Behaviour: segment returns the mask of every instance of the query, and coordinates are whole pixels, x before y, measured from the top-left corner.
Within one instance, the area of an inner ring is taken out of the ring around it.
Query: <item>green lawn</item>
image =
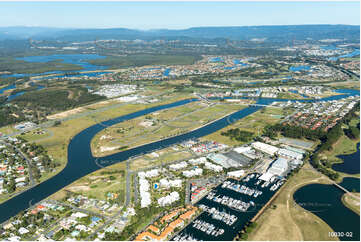
[[[39,129],[38,129],[31,131],[27,132],[22,135],[20,135],[20,137],[30,142],[33,142],[50,136],[50,133],[45,130],[42,131],[45,133],[40,134],[36,133],[41,130]]]
[[[241,130],[251,132],[256,136],[262,133],[263,128],[268,124],[274,124],[280,121],[280,116],[277,115],[285,116],[293,111],[288,109],[272,108],[264,108],[242,119],[237,122],[226,127],[216,132],[201,138],[204,140],[212,140],[232,146],[239,145],[243,144],[244,142],[233,140],[226,136],[221,135],[221,133],[231,129],[239,128]]]
[[[359,140],[353,140],[349,139],[346,135],[344,135],[339,138],[339,140],[333,145],[333,149],[331,151],[327,151],[322,153],[323,156],[327,157],[328,160],[336,162],[341,162],[342,160],[335,156],[342,155],[344,155],[353,153],[357,151],[357,142],[358,144]]]
[[[209,107],[205,106],[200,103],[191,103],[183,106],[157,112],[157,114],[151,114],[144,116],[115,125],[97,134],[92,141],[92,150],[94,155],[98,156],[102,156],[114,153],[119,151],[119,148],[124,146],[133,147],[180,134],[197,128],[207,123],[215,120],[244,107],[240,105],[229,105],[221,104]],[[149,120],[156,120],[152,126],[148,127],[144,127],[140,125],[143,122]],[[124,132],[119,133],[119,128],[123,128]],[[147,119],[148,116],[152,119]]]

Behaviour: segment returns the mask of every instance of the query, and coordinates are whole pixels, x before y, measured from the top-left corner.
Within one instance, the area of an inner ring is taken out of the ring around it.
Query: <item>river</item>
[[[188,103],[197,101],[199,99],[188,99],[164,105],[153,107],[125,115],[88,127],[73,137],[68,145],[67,164],[65,168],[55,176],[16,196],[1,204],[0,205],[0,223],[1,223],[32,205],[44,199],[68,185],[80,178],[90,173],[112,164],[126,160],[131,157],[144,154],[160,149],[194,138],[205,136],[223,128],[257,111],[263,107],[259,106],[250,106],[204,126],[195,130],[173,137],[143,145],[124,151],[97,159],[92,156],[90,143],[93,137],[102,130],[109,126],[154,112],[183,105]],[[343,90],[344,95],[339,95],[323,99],[313,101],[334,100],[356,94],[354,90]],[[257,104],[269,104],[275,101],[289,101],[285,99],[257,98]],[[304,100],[308,102],[311,100]]]

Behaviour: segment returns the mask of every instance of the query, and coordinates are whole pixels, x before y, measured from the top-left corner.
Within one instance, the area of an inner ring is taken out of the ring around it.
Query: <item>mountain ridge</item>
[[[76,41],[94,40],[98,38],[107,39],[107,38],[132,40],[137,39],[148,39],[166,37],[178,37],[201,38],[211,39],[218,38],[225,38],[233,40],[250,40],[256,38],[265,38],[272,41],[279,39],[304,39],[311,38],[316,40],[328,38],[347,39],[359,39],[360,33],[360,25],[348,25],[310,24],[305,25],[274,25],[252,26],[226,26],[194,27],[183,29],[158,29],[142,30],[127,28],[64,28],[20,26],[0,27],[0,39],[23,39],[30,38],[38,40],[49,40]]]

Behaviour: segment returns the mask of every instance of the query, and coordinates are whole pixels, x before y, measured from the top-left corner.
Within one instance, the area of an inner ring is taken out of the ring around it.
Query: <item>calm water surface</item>
[[[360,216],[348,208],[342,203],[341,199],[344,193],[342,190],[333,185],[317,184],[311,184],[302,187],[294,193],[294,198],[295,202],[305,209],[311,212],[323,220],[336,232],[344,232],[345,236],[339,238],[341,240],[349,240],[360,241]],[[359,192],[360,180],[356,178],[345,178],[341,185],[351,191],[354,189]],[[353,236],[346,236],[351,234]]]
[[[27,62],[38,63],[45,63],[53,61],[57,61],[62,60],[59,62],[63,63],[79,65],[83,68],[81,71],[87,71],[102,70],[108,68],[105,66],[101,66],[93,65],[86,61],[91,60],[102,59],[107,57],[95,54],[54,54],[56,55],[38,56],[31,56],[16,58],[18,60],[22,60]],[[17,73],[1,75],[1,77],[15,77],[36,76],[41,75],[58,74],[62,74],[70,71],[48,71],[50,72],[36,73]],[[59,77],[64,77],[60,75]]]
[[[180,106],[192,102],[197,101],[197,99],[188,99],[168,104],[157,106],[118,117],[89,127],[85,129],[73,137],[68,145],[67,164],[65,168],[59,173],[53,177],[5,202],[0,205],[0,223],[5,221],[31,205],[36,203],[42,200],[78,179],[90,173],[105,167],[128,159],[128,158],[148,153],[194,138],[200,138],[223,128],[263,108],[258,106],[250,106],[200,128],[177,136],[154,142],[137,147],[111,155],[97,159],[92,156],[90,144],[93,137],[102,130],[109,126],[154,112],[169,108]],[[331,100],[335,100],[352,95],[354,91],[343,90],[344,95],[340,95],[323,99],[314,101]],[[263,104],[269,104],[275,101],[289,101],[284,99],[259,98],[256,103]]]
[[[331,166],[333,170],[349,174],[359,174],[360,172],[360,143],[358,143],[357,146],[357,151],[351,154],[346,155],[342,155],[336,156],[341,159],[342,159],[343,162],[341,163],[337,163]]]

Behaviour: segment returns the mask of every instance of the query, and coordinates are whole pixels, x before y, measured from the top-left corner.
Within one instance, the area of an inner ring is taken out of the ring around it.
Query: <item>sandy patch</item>
[[[103,101],[88,105],[70,110],[47,116],[48,119],[55,119],[64,118],[73,114],[74,114],[85,111],[88,108],[98,108],[106,105],[111,103],[115,101],[114,99],[110,99],[110,100]]]
[[[78,107],[80,108],[77,108],[70,110],[55,114],[47,116],[47,118],[51,120],[52,119],[58,119],[67,117],[67,116],[75,114],[81,112],[85,110],[83,107]]]
[[[119,148],[119,146],[113,147],[109,147],[104,146],[100,147],[100,152],[112,151]]]

